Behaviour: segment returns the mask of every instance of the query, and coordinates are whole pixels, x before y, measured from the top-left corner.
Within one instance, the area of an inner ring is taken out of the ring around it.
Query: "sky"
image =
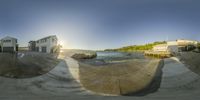
[[[0,38],[7,36],[11,36],[17,38],[21,47],[27,46],[30,40],[36,40],[49,35],[56,35],[59,39],[59,43],[63,45],[63,48],[70,49],[85,49],[100,50],[110,48],[117,48],[130,45],[138,45],[158,41],[182,39],[189,39],[196,40],[200,41],[200,0],[0,0]]]

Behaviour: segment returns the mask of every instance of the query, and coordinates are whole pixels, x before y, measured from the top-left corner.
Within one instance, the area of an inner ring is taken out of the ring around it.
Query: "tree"
[[[129,51],[127,52],[135,51],[139,51],[150,50],[154,47],[153,46],[160,44],[166,44],[166,41],[161,41],[162,42],[147,43],[149,44],[141,45],[136,45],[128,46],[116,49],[107,49],[107,51],[119,51],[126,52]]]
[[[200,51],[200,43],[199,44],[198,42],[197,47]]]
[[[59,53],[61,48],[62,48],[62,45],[58,44],[60,45],[55,46],[51,48],[51,53]]]

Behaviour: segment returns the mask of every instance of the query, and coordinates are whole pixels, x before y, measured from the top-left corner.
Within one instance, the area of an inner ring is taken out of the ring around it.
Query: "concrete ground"
[[[184,99],[189,97],[190,99],[195,100],[198,98],[200,98],[199,94],[200,92],[200,76],[197,74],[188,69],[185,65],[176,58],[174,57],[170,58],[168,58],[163,61],[165,61],[165,65],[163,69],[163,74],[161,83],[160,87],[158,91],[152,94],[148,95],[149,97],[162,98],[169,98]]]
[[[42,53],[32,52],[25,51],[23,52],[19,51],[21,52],[15,53],[0,53],[0,72],[0,76],[10,77],[17,78],[27,78],[36,76],[41,75],[48,72],[56,66],[59,62],[55,55],[51,54]]]
[[[65,57],[66,61],[62,61],[53,69],[49,72],[43,75],[35,77],[24,79],[19,79],[0,77],[0,100],[37,100],[89,100],[87,99],[96,100],[167,100],[171,99],[178,100],[186,100],[190,99],[192,100],[196,100],[200,99],[199,92],[200,94],[200,79],[199,75],[191,71],[182,63],[178,59],[174,58],[169,58],[164,60],[165,65],[162,70],[163,75],[162,76],[160,87],[156,92],[148,94],[144,96],[104,96],[93,94],[82,88],[77,80],[79,76],[72,71],[77,72],[78,66],[70,66],[73,65],[77,65],[73,59]]]
[[[159,78],[156,76],[160,76],[162,74],[155,74],[160,71],[163,64],[159,59],[148,59],[142,60],[134,59],[132,60],[126,60],[121,62],[113,63],[105,65],[99,65],[98,67],[90,64],[79,62],[79,76],[80,82],[83,86],[85,88],[89,90],[98,94],[109,95],[133,95],[137,92],[138,95],[139,94],[138,92],[139,90],[141,95],[145,95],[147,93],[143,94],[142,91],[143,89],[148,87],[152,82],[155,78]],[[154,87],[149,89],[153,90],[155,90],[158,88],[156,87]],[[160,79],[155,79],[158,80]]]
[[[183,52],[181,53],[180,53],[179,57],[181,61],[182,62],[187,65],[189,65],[187,67],[194,72],[200,75],[200,61],[199,63],[200,57],[200,53],[190,52]]]

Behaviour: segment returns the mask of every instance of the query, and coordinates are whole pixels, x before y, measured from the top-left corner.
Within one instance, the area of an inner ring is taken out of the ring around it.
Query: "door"
[[[19,48],[17,44],[16,46],[16,51],[18,51],[18,47]]]
[[[47,52],[47,48],[46,47],[42,47],[42,52],[45,53]]]
[[[14,47],[3,47],[3,52],[14,52]]]
[[[39,52],[39,47],[36,47],[36,51]]]

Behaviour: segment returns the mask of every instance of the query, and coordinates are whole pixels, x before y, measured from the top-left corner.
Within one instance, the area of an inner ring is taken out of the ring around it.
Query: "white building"
[[[12,37],[7,36],[7,37],[1,39],[1,51],[4,52],[14,52],[18,51],[18,48],[17,39]]]
[[[178,46],[178,45],[177,41],[168,41],[167,43],[168,47],[168,51],[175,53],[179,51]]]
[[[179,39],[177,40],[176,40],[179,46],[185,46],[192,45],[197,46],[198,42],[198,41],[191,40]]]
[[[54,48],[56,48],[58,39],[57,39],[56,35],[51,35],[53,36],[50,36],[40,39],[36,41],[36,51],[40,52],[49,53],[53,53],[54,52]]]
[[[166,44],[160,44],[158,45],[157,45],[153,47],[153,51],[163,52],[167,52],[168,50],[168,45]]]
[[[172,53],[176,53],[183,50],[184,49],[186,49],[184,48],[190,45],[195,46],[197,46],[198,42],[198,41],[191,40],[179,39],[175,41],[167,41],[167,44],[163,44],[154,46],[153,49],[155,51],[168,51]]]
[[[178,46],[176,41],[168,41],[167,44],[160,44],[153,47],[153,51],[162,52],[169,52],[174,53],[178,52]]]

